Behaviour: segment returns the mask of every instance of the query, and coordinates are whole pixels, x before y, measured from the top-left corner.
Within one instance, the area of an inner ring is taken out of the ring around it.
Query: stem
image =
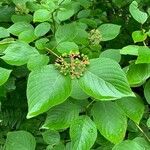
[[[140,131],[145,137],[150,143],[150,139],[140,126],[137,124],[135,124]]]
[[[54,34],[56,31],[56,23],[54,17],[54,13],[60,8],[56,8],[52,13],[52,17],[54,30]],[[58,6],[59,6],[66,0],[62,0]]]
[[[148,47],[147,46],[145,42],[144,40],[143,42],[144,46]]]
[[[54,35],[56,31],[56,25],[54,17],[55,10],[52,14],[53,25],[54,29]]]
[[[60,56],[58,55],[50,49],[48,48],[46,48],[46,50],[58,58],[60,58]]]
[[[87,110],[94,102],[94,100],[92,100],[86,107]]]

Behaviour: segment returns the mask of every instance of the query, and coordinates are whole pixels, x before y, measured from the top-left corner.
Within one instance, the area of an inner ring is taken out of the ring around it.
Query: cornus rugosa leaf
[[[92,111],[92,115],[94,119],[94,121],[98,129],[103,136],[110,141],[115,144],[120,142],[124,139],[126,131],[127,125],[127,119],[124,113],[121,109],[116,103],[112,102],[98,102],[93,106]]]
[[[126,74],[127,74],[127,78],[130,85],[130,86],[135,87],[137,87],[143,84],[150,76],[150,64],[131,64],[129,67],[129,68]]]
[[[129,10],[133,18],[140,23],[143,24],[145,23],[148,17],[147,13],[140,11],[138,7],[138,3],[135,1],[134,1],[130,4],[129,9]]]
[[[12,70],[10,70],[3,68],[0,67],[0,86],[4,84],[8,79],[10,75],[11,71]]]
[[[112,100],[124,97],[133,96],[134,96],[130,88],[126,77],[124,72],[121,69],[118,63],[108,58],[98,58],[96,59],[92,59],[90,60],[90,64],[85,73],[84,72],[84,76],[79,79],[79,84],[83,90],[85,92],[96,99],[101,100]]]
[[[139,124],[140,121],[144,113],[145,108],[144,105],[144,104],[141,98],[137,95],[136,97],[129,97],[123,98],[119,100],[117,100],[117,104],[121,107],[129,118],[138,124]]]
[[[72,148],[70,149],[75,150],[90,150],[90,149],[93,145],[97,137],[97,131],[96,126],[92,120],[87,116],[81,116],[73,122],[70,128],[71,145]]]
[[[119,25],[113,24],[107,23],[109,24],[103,24],[99,27],[98,28],[98,29],[100,32],[102,38],[101,41],[108,41],[113,39],[117,37],[117,36],[120,32],[120,30],[121,26]]]
[[[149,105],[150,103],[150,81],[149,79],[145,85],[144,90],[144,95]]]
[[[53,65],[46,65],[48,66],[44,66],[38,70],[32,71],[30,74],[28,79],[27,90],[28,108],[29,108],[27,118],[31,118],[40,114],[47,111],[48,110],[52,107],[64,102],[69,96],[71,92],[71,80],[68,76],[64,76],[61,74],[60,74],[58,70],[57,71]]]
[[[7,150],[35,150],[36,144],[36,143],[35,139],[31,133],[24,131],[17,131],[13,132],[10,132],[7,134],[6,145],[5,145]]]
[[[5,54],[5,55],[1,57],[5,62],[11,65],[21,66],[22,65],[26,64],[31,56],[39,53],[38,52],[35,48],[34,48],[27,44],[28,43],[22,42],[17,41],[9,45],[3,53]]]
[[[52,108],[48,111],[46,120],[43,126],[41,127],[44,129],[49,129],[54,130],[65,129],[69,127],[74,120],[76,120],[79,114],[79,107],[75,104],[71,103],[73,102],[67,101],[62,104],[57,106],[56,106]]]

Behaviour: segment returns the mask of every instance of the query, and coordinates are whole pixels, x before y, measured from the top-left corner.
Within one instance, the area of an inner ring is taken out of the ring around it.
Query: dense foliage
[[[149,0],[139,0],[135,1],[129,0],[1,0],[0,3],[0,149],[3,150],[103,150],[150,150],[150,65],[150,27],[150,5]]]

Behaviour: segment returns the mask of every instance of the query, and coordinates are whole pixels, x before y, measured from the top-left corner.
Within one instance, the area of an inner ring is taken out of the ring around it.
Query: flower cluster
[[[90,31],[89,36],[90,43],[93,45],[97,45],[101,42],[102,38],[100,31],[98,29],[94,29]]]
[[[55,65],[60,71],[63,75],[67,75],[69,74],[72,79],[76,78],[80,78],[82,76],[86,69],[86,66],[89,65],[89,60],[87,56],[83,54],[81,56],[80,53],[71,53],[69,54],[64,54],[58,58],[56,59],[55,64]]]

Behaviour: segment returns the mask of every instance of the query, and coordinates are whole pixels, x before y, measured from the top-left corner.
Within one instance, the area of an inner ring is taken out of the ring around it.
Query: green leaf
[[[28,112],[27,118],[31,118],[40,114],[47,111],[48,110],[52,107],[64,102],[69,96],[71,92],[71,81],[69,77],[61,75],[55,68],[53,65],[49,65],[47,66],[43,66],[41,69],[33,71],[29,76],[28,80],[27,89],[28,108],[29,109]]]
[[[149,129],[150,127],[150,117],[149,117],[146,123],[148,127]]]
[[[47,130],[49,131],[44,131],[46,132],[42,133],[43,139],[46,143],[53,146],[59,144],[60,140],[60,135],[58,131],[51,130]]]
[[[8,79],[10,75],[11,71],[12,70],[10,70],[3,68],[0,67],[0,86],[4,84]]]
[[[32,30],[26,30],[20,33],[18,38],[19,38],[20,41],[23,41],[28,43],[32,42],[37,38],[34,33],[34,32],[33,28]]]
[[[146,100],[148,103],[149,105],[150,103],[150,80],[148,80],[145,85],[144,90],[144,95],[146,99]]]
[[[147,13],[140,11],[138,7],[138,3],[135,1],[134,1],[130,4],[129,9],[129,10],[133,18],[140,23],[143,24],[145,23],[148,17]]]
[[[73,16],[75,11],[74,10],[73,6],[70,4],[68,5],[67,5],[62,8],[60,8],[60,9],[57,13],[57,17],[60,21],[64,21],[68,19]]]
[[[16,15],[12,15],[11,19],[13,23],[20,22],[23,20],[24,22],[28,22],[28,23],[32,22],[33,18],[32,15],[28,14],[22,14],[24,15],[20,14],[21,15],[18,14]]]
[[[150,63],[150,48],[145,46],[140,46],[140,48],[138,50],[138,57],[136,61],[136,64],[143,63]]]
[[[108,49],[104,51],[100,54],[100,58],[103,57],[112,59],[119,63],[121,59],[121,57],[119,49],[118,50],[116,49]]]
[[[79,49],[78,45],[73,42],[64,42],[60,43],[57,47],[58,52],[63,53],[61,54],[65,53],[69,54],[71,52],[78,52],[79,50]]]
[[[14,4],[18,5],[19,4],[24,4],[28,1],[32,1],[30,0],[20,0],[22,1],[18,0],[12,0]]]
[[[113,39],[117,37],[117,36],[120,32],[120,30],[121,26],[119,25],[113,24],[107,23],[109,24],[103,24],[99,27],[98,28],[98,29],[100,32],[102,36],[102,41],[108,41]]]
[[[49,40],[48,38],[42,38],[38,40],[35,42],[35,44],[36,48],[40,50],[41,50],[45,49],[46,45]]]
[[[5,38],[10,36],[10,35],[7,29],[6,29],[2,27],[0,27],[0,38]]]
[[[129,97],[123,98],[119,100],[117,100],[117,104],[122,108],[128,117],[136,123],[139,124],[140,120],[141,120],[144,113],[145,107],[142,100],[139,96],[135,96],[137,97]]]
[[[115,144],[121,142],[124,138],[126,132],[127,124],[127,119],[124,113],[116,103],[112,102],[98,102],[93,106],[92,110],[92,114],[97,127],[101,134],[108,140]]]
[[[86,99],[89,97],[81,88],[78,83],[78,80],[72,80],[72,88],[71,95],[70,95],[72,98],[81,100]]]
[[[15,42],[14,43],[9,45],[5,51],[3,52],[5,55],[1,57],[5,62],[11,65],[21,66],[22,65],[26,64],[31,56],[39,53],[38,52],[37,50],[26,43],[17,41]]]
[[[76,29],[76,25],[73,23],[69,24],[66,24],[62,26],[59,26],[56,32],[55,36],[57,43],[63,42],[66,41],[71,41],[69,42],[73,41],[73,40],[75,37],[77,33]]]
[[[39,69],[40,68],[48,64],[49,60],[49,57],[45,55],[41,55],[37,54],[39,55],[34,55],[29,58],[27,65],[28,69],[32,71],[33,70]]]
[[[9,132],[7,135],[6,144],[5,143],[6,149],[7,150],[35,150],[36,144],[35,138],[28,132],[24,131],[17,131],[13,132]]]
[[[138,56],[138,52],[139,46],[135,45],[129,45],[124,47],[120,50],[120,54],[125,55],[133,55]]]
[[[46,9],[38,9],[38,10],[34,12],[33,19],[34,22],[39,22],[50,21],[51,16],[51,12]]]
[[[149,150],[147,149],[146,149],[144,145],[142,145],[138,142],[137,142],[134,140],[130,141],[132,140],[126,140],[114,146],[112,150],[125,150],[129,149],[130,150],[132,147],[132,150]]]
[[[94,144],[97,137],[97,130],[95,125],[93,121],[87,116],[80,116],[78,119],[73,122],[70,128],[70,134],[71,140],[72,150],[90,150],[90,149],[93,145]]]
[[[130,86],[135,87],[142,85],[150,76],[150,65],[148,64],[134,64],[130,65],[128,70],[127,73],[127,78],[130,85]]]
[[[27,30],[33,30],[34,29],[32,25],[26,22],[19,22],[15,23],[11,26],[8,28],[9,33],[10,33],[16,36],[19,36],[20,33]]]
[[[47,129],[56,130],[61,129],[65,129],[69,127],[74,120],[76,120],[79,114],[79,107],[75,104],[71,103],[73,102],[67,101],[65,103],[61,104],[50,109],[48,112],[46,120],[43,126],[42,127],[42,128]]]
[[[150,146],[150,144],[145,138],[139,137],[135,137],[137,138],[133,139],[133,141],[139,144],[143,149],[143,150],[149,150]],[[144,148],[145,148],[146,149],[144,149]]]
[[[49,33],[49,31],[51,27],[49,23],[48,22],[45,22],[41,23],[37,26],[36,27],[34,31],[34,33],[37,37],[44,36],[48,31]]]
[[[79,84],[83,90],[85,92],[96,99],[101,100],[112,100],[117,99],[122,97],[133,96],[135,96],[134,95],[131,90],[127,81],[125,74],[121,68],[120,67],[118,63],[108,58],[99,58],[95,59],[91,59],[90,61],[90,64],[85,73],[84,72],[84,76],[79,79]]]
[[[141,42],[145,41],[147,37],[147,34],[142,31],[134,31],[132,34],[132,38],[134,41],[134,43]]]

